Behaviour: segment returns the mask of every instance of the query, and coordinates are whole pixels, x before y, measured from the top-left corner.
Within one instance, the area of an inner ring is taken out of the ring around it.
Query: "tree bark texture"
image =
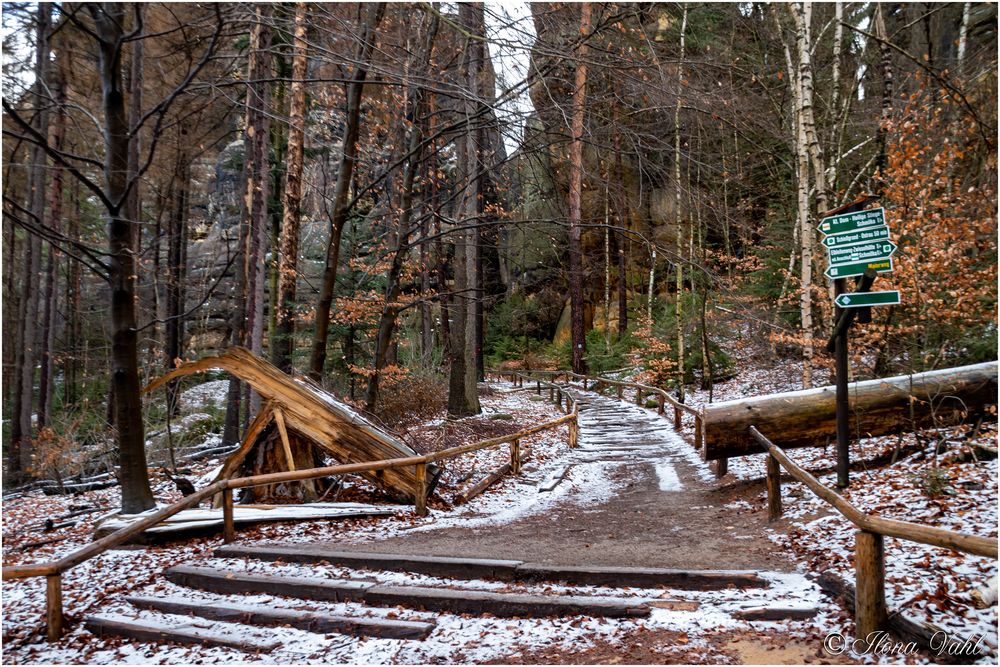
[[[587,43],[583,40],[578,49],[572,103],[569,190],[568,198],[569,218],[569,272],[572,366],[573,372],[581,374],[586,373],[586,345],[584,325],[583,268],[581,233],[581,209],[583,174],[583,141],[587,78]],[[580,5],[580,20],[579,35],[586,35],[590,32],[591,18],[591,3],[585,2]]]
[[[316,311],[316,320],[309,366],[309,376],[317,381],[321,379],[326,362],[330,312],[333,302],[341,239],[348,212],[348,198],[353,172],[357,159],[357,144],[360,128],[360,111],[363,89],[375,47],[376,31],[385,13],[385,3],[378,3],[369,9],[366,20],[360,32],[360,41],[356,50],[356,64],[351,81],[347,86],[346,95],[347,101],[342,154],[333,196],[328,245],[326,255],[323,281]]]

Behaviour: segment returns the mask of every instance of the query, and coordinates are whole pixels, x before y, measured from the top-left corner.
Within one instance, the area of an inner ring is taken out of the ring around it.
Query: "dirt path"
[[[689,443],[677,436],[669,422],[651,411],[620,401],[580,391],[580,446],[566,462],[576,474],[588,470],[615,483],[614,493],[601,501],[589,505],[579,499],[580,488],[567,489],[552,506],[506,523],[496,523],[474,528],[453,527],[416,531],[410,534],[349,545],[339,544],[337,548],[399,553],[516,559],[556,564],[593,564],[705,569],[751,569],[789,571],[793,566],[762,534],[766,519],[762,512],[736,511],[723,507],[731,499],[713,490],[710,472]],[[573,486],[574,473],[560,484]]]

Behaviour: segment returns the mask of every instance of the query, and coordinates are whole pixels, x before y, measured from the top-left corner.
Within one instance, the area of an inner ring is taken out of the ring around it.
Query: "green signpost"
[[[840,266],[857,262],[866,261],[871,262],[889,259],[895,253],[897,246],[889,240],[881,241],[865,242],[843,247],[828,248],[829,264],[833,266]]]
[[[901,303],[899,291],[894,290],[892,291],[868,292],[844,293],[835,298],[835,304],[841,308],[859,308],[875,306],[896,305]]]
[[[818,230],[825,235],[836,234],[885,225],[884,208],[873,209],[841,214],[825,218],[820,222]]]
[[[889,229],[887,225],[872,227],[854,231],[825,236],[822,240],[823,245],[828,248],[838,247],[850,245],[858,243],[885,240],[889,240]]]
[[[871,269],[879,273],[893,272],[893,265],[891,257],[874,261],[863,261],[839,265],[832,265],[827,268],[825,275],[829,278],[836,280],[860,275],[864,274],[866,270]]]

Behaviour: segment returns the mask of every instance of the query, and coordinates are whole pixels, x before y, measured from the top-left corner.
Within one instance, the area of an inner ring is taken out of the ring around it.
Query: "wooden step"
[[[394,606],[401,605],[414,608],[455,613],[492,614],[499,616],[541,616],[582,615],[612,617],[646,617],[651,611],[642,599],[623,600],[573,596],[512,594],[456,589],[377,585],[365,582],[311,578],[258,575],[202,567],[178,566],[167,570],[166,576],[171,582],[194,588],[225,593],[269,594],[279,596],[330,601],[351,601],[374,605]]]
[[[187,625],[169,625],[155,622],[148,619],[126,619],[96,615],[85,618],[84,624],[88,630],[98,636],[117,636],[140,642],[190,644],[225,647],[253,653],[268,653],[281,646],[281,642],[264,640],[240,634],[226,634],[213,630]]]
[[[490,578],[508,581],[538,581],[561,582],[576,585],[655,588],[663,586],[677,589],[712,590],[730,588],[763,588],[770,584],[756,572],[729,570],[684,570],[660,568],[623,567],[590,565],[572,566],[526,563],[522,561],[430,556],[414,556],[398,554],[342,551],[334,550],[318,545],[272,544],[260,546],[228,545],[216,550],[215,556],[221,558],[257,558],[261,560],[305,563],[327,563],[357,568],[421,573],[442,578]]]
[[[651,588],[663,587],[688,590],[716,590],[730,588],[761,588],[769,586],[768,582],[753,571],[713,570],[684,570],[661,568],[643,568],[581,565],[577,566],[549,565],[525,563],[517,567],[518,578],[529,581],[559,581],[576,585]]]
[[[365,591],[365,603],[374,605],[391,606],[401,605],[413,608],[454,613],[487,614],[503,617],[589,616],[598,617],[647,617],[651,610],[644,599],[622,600],[579,596],[514,594],[452,589],[393,586],[377,586]]]
[[[492,579],[511,580],[515,578],[515,570],[523,561],[361,552],[331,550],[322,546],[282,544],[253,546],[233,545],[221,546],[213,555],[218,558],[250,558],[267,561],[280,561],[288,563],[315,563],[326,562],[332,565],[373,570],[408,572],[440,577],[467,579]]]
[[[227,594],[264,593],[281,596],[332,602],[362,601],[364,591],[373,586],[372,582],[349,580],[334,580],[302,577],[261,575],[230,571],[213,568],[181,565],[169,568],[165,573],[165,577],[173,583],[183,586]]]
[[[134,607],[153,610],[169,614],[198,616],[207,619],[258,626],[286,626],[317,633],[335,633],[348,635],[400,639],[424,639],[435,627],[434,623],[363,617],[339,616],[311,610],[283,609],[271,607],[231,604],[213,604],[200,600],[138,596],[131,596],[126,598]]]

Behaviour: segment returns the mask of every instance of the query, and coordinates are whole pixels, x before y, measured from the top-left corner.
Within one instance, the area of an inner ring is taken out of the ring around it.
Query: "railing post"
[[[57,641],[61,638],[63,627],[63,612],[61,578],[61,574],[53,574],[46,577],[47,582],[46,593],[46,611],[47,637],[48,641],[53,642]]]
[[[715,461],[715,472],[716,478],[722,478],[727,474],[728,470],[728,458],[722,458]]]
[[[674,405],[674,427],[676,430],[680,430],[682,426],[681,412],[678,406]]]
[[[510,445],[511,470],[514,475],[520,474],[521,468],[521,452],[519,439],[515,439]]]
[[[694,446],[697,451],[701,451],[703,444],[703,419],[701,414],[696,414],[694,428],[695,428],[694,441]]]
[[[583,390],[587,392],[588,386],[588,376],[584,374],[583,381]]]
[[[422,517],[427,516],[428,512],[426,503],[427,497],[426,464],[420,463],[415,466],[416,485],[414,494],[415,496],[415,515]]]
[[[536,393],[541,396],[541,385],[540,380],[536,380]]]
[[[235,540],[234,517],[233,494],[233,490],[227,487],[222,491],[223,499],[223,539],[224,543],[231,543]]]
[[[781,517],[783,512],[782,505],[780,478],[781,470],[779,462],[774,456],[769,454],[767,458],[767,472],[766,483],[768,499],[768,518],[769,522],[775,521]]]
[[[657,394],[658,406],[658,414],[662,416],[665,412],[665,397],[661,394]]]
[[[640,406],[642,405],[643,393],[641,388],[637,388],[636,393],[636,403],[639,407]]]
[[[885,576],[884,553],[884,540],[881,534],[860,530],[856,532],[855,555],[856,583],[855,618],[857,638],[864,642],[872,633],[884,629],[887,619],[884,582]]]
[[[578,445],[578,436],[579,426],[576,416],[574,419],[568,423],[568,431],[569,447],[574,448]]]
[[[617,397],[620,401],[623,397],[623,387],[620,383],[616,385],[617,393]]]
[[[550,386],[549,387],[549,401],[552,402],[554,401],[554,387]]]

